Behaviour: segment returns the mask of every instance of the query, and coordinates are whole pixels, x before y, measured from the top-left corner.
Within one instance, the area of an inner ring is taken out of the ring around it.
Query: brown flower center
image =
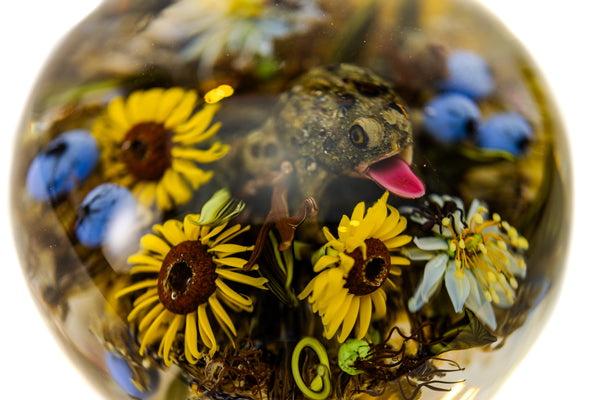
[[[136,124],[128,131],[121,145],[121,151],[123,160],[131,174],[139,180],[159,180],[171,164],[171,138],[173,133],[165,128],[162,124],[151,122]]]
[[[366,259],[363,257],[362,250],[358,248],[348,255],[355,260],[354,264],[347,277],[345,286],[351,294],[362,296],[369,294],[381,287],[387,278],[391,265],[390,255],[388,250],[384,243],[377,239],[372,238],[364,240],[367,248]]]
[[[211,295],[215,292],[217,275],[216,266],[208,252],[208,247],[200,242],[191,240],[183,242],[173,247],[165,257],[158,278],[158,293],[161,303],[170,311],[177,314],[185,314],[195,311],[199,305],[206,303]]]

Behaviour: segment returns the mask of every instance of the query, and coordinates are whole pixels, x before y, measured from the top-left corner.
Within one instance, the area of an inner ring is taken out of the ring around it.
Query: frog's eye
[[[369,137],[363,128],[357,124],[353,124],[349,131],[349,136],[351,143],[357,147],[361,148],[365,148],[368,144],[369,140]]]

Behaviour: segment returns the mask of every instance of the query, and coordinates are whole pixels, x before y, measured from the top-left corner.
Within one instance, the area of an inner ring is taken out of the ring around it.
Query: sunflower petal
[[[354,295],[345,295],[343,298],[343,302],[335,309],[328,310],[327,316],[333,315],[333,317],[329,323],[325,323],[325,318],[323,318],[324,324],[326,327],[325,337],[328,339],[331,339],[339,328],[342,323],[347,316],[348,311],[351,305]]]
[[[239,245],[237,244],[227,243],[223,243],[214,246],[207,251],[209,252],[224,253],[228,254],[232,254],[249,251],[248,250],[248,246]]]
[[[170,312],[163,307],[162,311],[158,315],[152,322],[144,334],[141,341],[140,346],[140,355],[144,355],[146,348],[153,343],[149,343],[151,338],[153,338],[154,334],[158,329],[161,324],[170,316]]]
[[[156,200],[158,207],[162,210],[168,210],[172,208],[173,208],[173,204],[172,200],[167,191],[165,185],[159,185],[161,184],[157,185],[155,195],[156,193]]]
[[[232,334],[234,336],[238,336],[234,325],[231,319],[226,311],[218,300],[216,296],[211,296],[208,301],[210,306],[213,313],[217,319],[223,322],[223,323]]]
[[[242,258],[236,257],[225,257],[223,258],[214,258],[214,261],[217,265],[222,266],[228,266],[241,269],[247,262],[247,260]]]
[[[198,349],[198,338],[196,313],[191,312],[186,315],[185,330],[184,338],[185,342],[184,352],[185,354],[186,360],[192,364],[195,364],[200,359],[201,355]]]
[[[216,271],[218,275],[225,279],[236,282],[241,283],[261,289],[266,289],[265,285],[268,281],[268,279],[261,277],[258,278],[235,272],[225,269],[221,268],[217,268]]]
[[[229,145],[224,144],[217,142],[212,145],[208,150],[202,150],[193,148],[175,147],[171,150],[172,156],[175,158],[194,161],[198,163],[208,163],[216,161],[223,157],[229,150]]]
[[[188,202],[191,198],[192,194],[187,183],[180,174],[172,169],[167,169],[162,177],[158,186],[164,188],[173,201],[175,205],[184,204]]]
[[[387,197],[388,192],[385,193],[369,210],[365,219],[369,218],[372,222],[370,230],[366,235],[366,237],[378,237],[379,231],[384,224],[386,220],[387,216]]]
[[[162,266],[148,265],[139,264],[134,266],[130,269],[130,274],[134,274],[153,273],[159,273]]]
[[[390,260],[391,265],[410,265],[410,260],[404,257],[398,256],[392,256],[391,255]]]
[[[127,263],[131,264],[146,265],[159,266],[159,268],[162,264],[162,260],[156,258],[152,256],[142,253],[138,253],[131,256],[127,258]]]
[[[365,211],[366,206],[364,202],[361,202],[356,205],[350,218],[351,221],[361,221],[364,219]]]
[[[220,279],[216,279],[215,283],[217,287],[221,292],[222,296],[239,307],[246,310],[251,310],[253,306],[252,298],[238,293],[232,289],[224,282]]]
[[[140,110],[136,111],[139,113],[138,116],[140,121],[146,121],[163,122],[163,120],[156,120],[156,113],[160,103],[164,90],[163,88],[153,88],[144,92],[143,105]]]
[[[305,298],[312,292],[316,282],[318,281],[316,276],[314,277],[306,286],[297,296],[299,300],[303,300]]]
[[[192,221],[197,220],[198,215],[189,214],[184,218],[183,227],[185,236],[187,240],[194,240],[198,239],[200,231],[200,227]]]
[[[206,310],[207,303],[201,304],[198,309],[198,325],[201,336],[204,343],[209,349],[209,356],[212,358],[217,350],[218,348],[215,337],[210,324]]]
[[[127,319],[129,322],[134,321],[139,314],[146,309],[151,305],[159,301],[159,299],[158,294],[155,295],[146,299],[135,306],[129,314],[128,313]]]
[[[215,135],[221,127],[222,123],[218,122],[209,127],[206,131],[204,127],[197,127],[190,131],[185,133],[177,134],[173,137],[173,143],[179,143],[186,146],[194,145],[205,141],[209,139]],[[181,129],[177,129],[183,132],[185,132]]]
[[[162,255],[163,257],[167,255],[171,248],[166,242],[157,236],[153,234],[145,234],[140,240],[141,247],[149,251]]]
[[[372,302],[370,296],[360,296],[360,305],[358,325],[357,339],[361,339],[365,337],[367,333],[368,329],[370,325],[372,312]]]
[[[208,244],[209,240],[224,230],[228,223],[224,223],[211,229],[211,227],[207,226],[202,226],[201,232],[200,233],[200,237],[203,245],[204,244]]]
[[[355,261],[354,258],[351,257],[344,253],[340,253],[339,255],[340,263],[340,267],[345,274],[348,274],[354,265]]]
[[[407,225],[407,220],[404,216],[400,216],[400,217],[394,228],[385,235],[379,239],[383,241],[386,240],[392,237],[399,235],[401,233],[406,229]]]
[[[331,233],[329,229],[325,226],[326,227],[323,227],[322,231],[327,241],[328,242],[337,241],[337,240]]]
[[[163,304],[159,302],[156,306],[149,311],[140,321],[138,328],[140,332],[144,332],[155,320],[159,314],[165,310]]]
[[[112,128],[116,129],[120,131],[125,132],[130,128],[130,122],[127,117],[125,106],[125,100],[121,97],[116,97],[108,104],[106,112],[107,112],[107,115],[111,122]]]
[[[347,339],[355,325],[359,312],[361,301],[359,296],[353,296],[351,303],[347,312],[346,316],[343,321],[342,328],[339,336],[338,337],[338,342],[343,343]]]
[[[396,236],[403,231],[406,226],[406,219],[400,216],[399,210],[388,205],[387,208],[390,213],[386,219],[384,225],[382,226],[377,234],[377,238],[382,241],[384,241],[393,237]]]
[[[169,117],[173,110],[181,100],[185,93],[184,89],[178,87],[174,87],[164,91],[156,110],[155,121],[160,122],[164,122]]]
[[[405,245],[411,242],[412,238],[411,236],[407,235],[400,235],[387,240],[383,242],[389,250],[392,250]]]
[[[238,235],[243,233],[249,230],[250,226],[248,225],[242,228],[240,224],[236,224],[221,233],[214,239],[214,243],[216,244],[230,241]],[[254,246],[248,246],[248,252],[252,247]]]
[[[322,255],[315,264],[313,268],[314,272],[318,273],[327,267],[340,261],[340,258],[336,256],[326,255]]]
[[[147,206],[151,206],[155,200],[157,188],[157,182],[152,182],[143,181],[139,182],[135,185],[134,191],[139,200],[140,204]]]
[[[386,296],[384,290],[378,289],[369,295],[373,303],[374,311],[372,317],[375,321],[382,318],[385,317],[387,311],[386,300]]]
[[[183,223],[180,221],[171,219],[160,225],[161,224],[154,225],[153,230],[157,233],[161,235],[172,247],[183,242],[187,239],[183,231]]]
[[[149,289],[143,294],[138,297],[133,301],[133,305],[134,307],[141,303],[143,301],[158,294],[158,289],[159,288],[156,287]]]
[[[115,293],[115,298],[118,298],[130,293],[134,292],[138,290],[154,287],[158,284],[158,281],[155,277],[154,279],[150,279],[138,282],[122,289]]]
[[[312,293],[310,300],[312,302],[316,305],[320,304],[324,299],[326,294],[326,290],[329,284],[329,282],[321,273],[311,280],[304,290],[300,293],[299,299],[305,299],[306,295]]]
[[[190,90],[185,93],[182,98],[178,105],[173,109],[169,116],[165,121],[164,124],[167,129],[172,129],[183,122],[187,120],[190,116],[196,104],[198,96],[195,92]]]
[[[145,95],[143,91],[136,91],[131,94],[128,97],[125,104],[125,111],[130,125],[133,126],[141,122],[147,122],[144,111],[145,107]]]
[[[172,159],[172,169],[178,173],[195,189],[202,185],[206,183],[211,179],[213,175],[213,171],[206,171],[197,167],[193,162],[185,160],[179,159]]]
[[[181,330],[184,324],[185,320],[185,315],[176,315],[171,322],[168,328],[161,341],[159,348],[158,355],[163,357],[164,362],[167,367],[171,366],[173,363],[173,359],[171,355],[171,351],[173,343],[175,339],[177,332]]]
[[[177,131],[183,133],[179,135],[175,135],[174,141],[179,141],[175,139],[177,139],[186,136],[194,132],[203,132],[207,129],[211,122],[213,118],[215,113],[220,109],[220,104],[212,104],[210,105],[205,105],[201,110],[196,113],[191,117],[184,123],[179,125]]]

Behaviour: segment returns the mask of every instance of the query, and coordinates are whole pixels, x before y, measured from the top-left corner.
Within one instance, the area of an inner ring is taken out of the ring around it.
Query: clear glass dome
[[[476,4],[462,1],[327,1],[301,0],[157,1],[106,2],[66,38],[42,73],[18,133],[13,178],[14,234],[31,291],[69,354],[107,398],[172,399],[273,398],[403,398],[408,399],[487,398],[494,394],[534,337],[551,310],[562,274],[570,203],[565,165],[565,136],[551,98],[532,61],[504,28]]]

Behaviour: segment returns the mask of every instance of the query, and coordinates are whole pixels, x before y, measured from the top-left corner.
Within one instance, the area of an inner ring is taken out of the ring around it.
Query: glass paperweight
[[[562,276],[570,216],[569,165],[562,126],[548,90],[527,53],[496,20],[474,2],[444,0],[242,0],[114,1],[106,1],[66,38],[46,66],[34,91],[16,140],[12,195],[14,233],[28,284],[51,329],[56,332],[73,361],[108,399],[215,399],[486,399],[494,394],[526,352],[551,311]]]

